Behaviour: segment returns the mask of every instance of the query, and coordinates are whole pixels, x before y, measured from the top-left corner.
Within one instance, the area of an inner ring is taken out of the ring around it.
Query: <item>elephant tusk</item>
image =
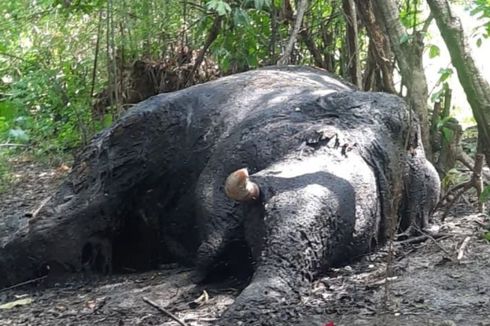
[[[241,202],[255,200],[259,200],[260,190],[258,185],[250,181],[249,176],[248,170],[246,168],[242,168],[231,173],[227,178],[225,182],[225,192],[228,197],[234,200]]]

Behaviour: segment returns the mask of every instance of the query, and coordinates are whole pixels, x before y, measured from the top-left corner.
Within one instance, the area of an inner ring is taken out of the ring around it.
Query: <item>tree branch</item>
[[[295,43],[302,24],[304,14],[306,10],[308,4],[308,0],[300,0],[297,12],[294,26],[291,32],[289,40],[286,48],[281,58],[278,60],[277,65],[286,65],[290,63],[290,59],[294,44]]]

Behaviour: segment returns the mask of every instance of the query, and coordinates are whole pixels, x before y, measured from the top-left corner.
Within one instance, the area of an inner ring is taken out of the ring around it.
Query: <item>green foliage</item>
[[[408,43],[411,38],[412,37],[408,34],[406,33],[402,35],[399,41],[401,45],[402,44]]]
[[[135,60],[161,61],[178,48],[184,46],[192,49],[195,57],[206,41],[216,15],[220,16],[220,30],[206,55],[218,64],[220,71],[225,74],[243,71],[266,65],[275,64],[283,51],[294,22],[295,1],[291,2],[294,9],[286,16],[285,2],[281,0],[207,0],[203,1],[143,0],[79,0],[75,1],[55,0],[0,1],[0,15],[3,19],[0,23],[0,143],[13,142],[26,145],[38,155],[49,153],[56,155],[77,147],[100,129],[108,126],[118,114],[104,114],[103,121],[93,120],[92,106],[94,101],[92,95],[108,89],[114,80],[112,64],[117,63],[117,78],[123,79]],[[315,64],[322,60],[330,71],[345,76],[350,59],[346,55],[346,24],[341,2],[332,0],[311,2],[304,19],[302,31],[308,31],[309,43],[304,35],[300,35],[294,47],[295,64]],[[400,39],[401,43],[412,43],[414,30],[419,30],[424,18],[421,11],[421,1],[401,1],[400,19],[407,28],[407,33]],[[361,62],[365,65],[367,61],[367,45],[365,31],[361,27],[359,39],[361,47]],[[487,13],[488,2],[475,0],[474,11],[484,17]],[[440,72],[440,83],[450,78],[453,70],[447,69]],[[441,50],[434,44],[429,47],[429,57],[437,57]],[[316,48],[320,60],[314,56],[310,48]],[[441,128],[445,137],[451,138],[450,132]],[[121,84],[120,89],[126,89],[129,85]],[[95,53],[99,43],[99,54]],[[92,71],[96,76],[92,82]]]
[[[7,190],[11,182],[11,179],[10,168],[5,157],[5,155],[0,152],[0,193],[1,193]]]
[[[476,40],[476,44],[479,48],[482,44],[484,39],[487,39],[490,35],[490,0],[474,0],[469,7],[471,16],[477,16],[477,19],[483,21],[483,24],[474,32],[473,36]]]
[[[490,186],[486,186],[481,194],[479,199],[481,202],[485,202],[490,200]]]
[[[440,56],[440,50],[438,46],[431,44],[429,47],[429,56],[431,59],[436,57]]]
[[[271,27],[270,15],[269,10],[272,4],[271,0],[259,0],[249,1],[247,0],[242,2],[234,3],[230,10],[226,9],[229,18],[225,20],[223,28],[226,32],[220,34],[212,46],[212,53],[214,58],[216,58],[221,69],[225,73],[229,71],[233,72],[242,71],[258,67],[265,62],[270,61],[269,54],[270,45]],[[287,35],[287,28],[282,31]],[[212,0],[220,2],[220,0]]]
[[[447,122],[454,119],[453,117],[449,116],[448,116],[441,119],[438,119],[436,124],[437,130],[439,130],[441,133],[445,142],[450,143],[451,143],[454,136],[454,131],[451,129],[446,127]]]
[[[473,0],[470,6],[470,11],[471,15],[475,16],[479,16],[476,18],[481,19],[490,18],[490,1],[488,0]]]
[[[401,22],[407,29],[411,29],[415,26],[417,26],[422,22],[421,17],[422,12],[419,8],[420,1],[406,1],[404,7],[403,5],[400,9],[400,18]]]
[[[77,147],[96,131],[106,125],[92,121],[91,76],[94,62],[99,23],[99,11],[105,11],[107,2],[102,0],[62,1],[34,1],[21,0],[0,3],[0,14],[4,19],[0,24],[0,143],[8,142],[25,143],[38,154],[47,153],[54,154]],[[181,13],[182,6],[178,2],[153,3],[153,6],[143,8],[138,4],[121,1],[113,13],[120,22],[129,21],[124,30],[117,34],[115,42],[123,49],[126,62],[131,62],[131,58],[142,57],[142,51],[151,57],[155,53],[161,53],[162,49],[154,39],[164,40],[168,35],[157,31],[164,31],[176,34],[182,24],[176,13]],[[95,91],[103,89],[107,83],[108,58],[104,35],[105,24],[102,24],[101,44],[95,82]],[[158,13],[153,24],[152,10]],[[173,15],[177,19],[167,20],[166,15]],[[123,39],[122,33],[128,38]]]
[[[446,173],[446,174],[441,181],[441,184],[442,188],[446,190],[455,185],[462,183],[464,180],[464,176],[461,172],[454,168],[450,170]]]
[[[209,10],[214,11],[218,13],[218,15],[223,16],[231,13],[231,9],[230,5],[226,2],[221,0],[210,0],[206,5],[206,6]]]
[[[490,231],[487,231],[483,233],[483,238],[488,241],[490,242]]]
[[[0,26],[0,42],[3,46],[0,55],[0,81],[0,142],[12,142],[30,145],[38,150],[47,151],[52,148],[70,149],[79,145],[82,123],[87,124],[87,115],[82,114],[90,108],[90,99],[87,95],[88,91],[87,73],[93,51],[89,42],[90,34],[77,32],[87,18],[81,15],[98,2],[81,1],[78,8],[67,8],[57,2],[41,1],[33,5],[25,0],[0,4],[0,13],[6,18]],[[78,14],[70,17],[72,10]]]
[[[447,81],[451,76],[452,78],[453,73],[453,69],[449,68],[441,68],[439,71],[440,76],[439,80],[439,84],[440,83]]]
[[[220,30],[206,55],[216,62],[224,75],[275,63],[283,50],[294,21],[294,9],[287,17],[283,15],[285,2],[280,0],[209,0],[203,1],[143,0],[77,0],[0,1],[0,16],[4,19],[0,23],[0,142],[14,141],[25,144],[38,153],[57,153],[77,147],[99,129],[108,125],[116,115],[102,121],[93,121],[91,109],[94,99],[91,97],[114,83],[113,65],[115,61],[119,80],[125,77],[135,59],[161,61],[169,57],[180,46],[192,49],[195,57],[206,41],[216,15],[222,16]],[[332,71],[340,74],[345,65],[342,50],[345,46],[345,18],[341,13],[341,5],[338,1],[312,2],[303,24],[311,31],[312,42],[321,53],[331,53],[333,64]],[[294,49],[297,64],[310,64],[314,62],[308,48],[299,40]],[[121,90],[129,85],[120,85]],[[92,71],[96,76],[92,82]]]
[[[436,86],[439,86],[438,90],[432,93],[431,97],[431,101],[435,102],[438,101],[442,100],[444,96],[446,90],[449,86],[447,82],[452,76],[454,71],[450,68],[441,68],[438,73],[439,73],[439,79],[436,84]]]

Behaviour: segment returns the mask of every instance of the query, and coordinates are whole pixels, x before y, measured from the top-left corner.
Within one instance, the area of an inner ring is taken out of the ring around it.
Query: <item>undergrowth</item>
[[[11,175],[11,170],[6,156],[5,155],[0,153],[0,193],[4,192],[8,189],[10,185],[12,180]]]

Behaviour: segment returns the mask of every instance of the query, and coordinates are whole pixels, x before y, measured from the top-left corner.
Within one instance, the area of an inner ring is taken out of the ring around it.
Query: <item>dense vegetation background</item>
[[[48,159],[58,164],[91,138],[94,133],[109,125],[133,104],[156,93],[175,90],[225,75],[274,64],[305,64],[321,67],[341,76],[365,90],[386,91],[405,96],[426,126],[426,144],[436,153],[447,143],[454,142],[457,132],[452,126],[450,91],[447,81],[454,74],[451,64],[439,72],[437,86],[427,91],[422,61],[424,53],[433,58],[439,55],[444,44],[432,44],[428,29],[436,21],[441,30],[441,17],[434,6],[457,5],[465,7],[478,22],[479,29],[467,31],[473,35],[467,40],[479,46],[486,42],[490,31],[490,0],[458,1],[385,0],[141,0],[20,0],[0,2],[0,142],[0,185],[8,184],[8,167],[10,159],[26,152],[38,159]],[[484,139],[489,122],[490,107],[481,107],[483,118],[478,119],[480,138]],[[480,151],[485,152],[485,142],[481,141]],[[445,173],[452,167],[440,167]]]

